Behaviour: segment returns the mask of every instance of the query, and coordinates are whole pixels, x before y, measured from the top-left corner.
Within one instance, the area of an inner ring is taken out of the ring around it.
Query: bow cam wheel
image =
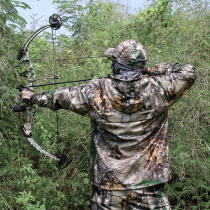
[[[49,17],[49,22],[52,29],[57,30],[61,27],[62,23],[62,21],[61,17],[56,14],[53,14],[53,15]]]

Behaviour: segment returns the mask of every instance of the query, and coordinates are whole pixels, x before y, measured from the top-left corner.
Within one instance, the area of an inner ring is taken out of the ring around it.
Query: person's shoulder
[[[102,85],[103,84],[110,83],[110,78],[109,77],[106,77],[102,78],[95,78],[91,79],[87,84],[86,82],[86,86],[97,87]]]

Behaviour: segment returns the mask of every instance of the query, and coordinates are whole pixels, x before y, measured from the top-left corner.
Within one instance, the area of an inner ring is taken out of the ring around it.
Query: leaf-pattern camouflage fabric
[[[92,201],[93,203],[91,207],[92,210],[101,210],[105,209],[116,210],[128,210],[132,209],[145,210],[151,209],[152,210],[156,209],[157,210],[171,210],[169,202],[164,190],[164,184],[160,184],[160,185],[134,190],[115,191],[111,190],[107,190],[94,187],[93,186],[93,190]]]
[[[99,188],[109,190],[135,190],[168,182],[171,178],[171,172],[169,156],[169,148],[167,136],[168,130],[168,108],[174,104],[192,85],[196,79],[197,75],[196,67],[186,64],[161,63],[153,67],[149,67],[149,75],[144,75],[136,78],[133,72],[125,72],[115,75],[110,78],[94,79],[87,83],[79,86],[73,86],[60,88],[53,92],[42,92],[35,95],[34,102],[40,106],[50,108],[51,110],[66,109],[91,118],[92,137],[91,144],[91,169],[92,185]]]
[[[136,40],[130,39],[120,43],[116,48],[110,48],[105,51],[105,55],[109,56],[113,56],[118,59],[118,61],[122,62],[124,64],[129,65],[136,66],[137,63],[142,62],[145,64],[146,64],[147,60],[147,54],[145,49],[143,45],[139,42]]]

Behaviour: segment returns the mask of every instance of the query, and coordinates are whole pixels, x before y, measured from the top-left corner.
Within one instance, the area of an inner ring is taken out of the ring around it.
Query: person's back
[[[164,184],[170,180],[171,176],[167,135],[168,131],[168,108],[174,104],[193,84],[197,76],[197,71],[193,66],[186,64],[178,64],[166,63],[158,64],[154,67],[145,68],[144,66],[147,60],[146,52],[143,46],[136,40],[128,40],[121,43],[115,48],[108,49],[105,53],[113,58],[112,64],[113,74],[110,78],[94,79],[88,83],[76,87],[72,86],[58,89],[54,95],[45,92],[36,94],[34,98],[34,102],[41,106],[56,110],[61,108],[68,109],[77,113],[91,118],[92,137],[91,144],[91,182],[93,186],[93,202],[92,209],[170,209],[169,203],[164,191]]]

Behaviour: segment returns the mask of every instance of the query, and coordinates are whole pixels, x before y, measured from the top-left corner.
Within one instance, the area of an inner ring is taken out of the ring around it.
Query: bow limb
[[[29,58],[29,53],[28,49],[27,49],[30,44],[36,36],[45,30],[51,27],[51,25],[49,24],[47,25],[42,27],[36,31],[31,35],[30,36],[23,45],[21,49],[19,51],[17,58],[17,60],[22,60],[22,61],[26,66],[28,70],[22,73],[20,73],[20,76],[27,77],[28,77],[27,83],[27,87],[31,89],[33,89],[29,87],[32,86],[34,81],[36,80],[36,75],[32,65],[32,63]]]

